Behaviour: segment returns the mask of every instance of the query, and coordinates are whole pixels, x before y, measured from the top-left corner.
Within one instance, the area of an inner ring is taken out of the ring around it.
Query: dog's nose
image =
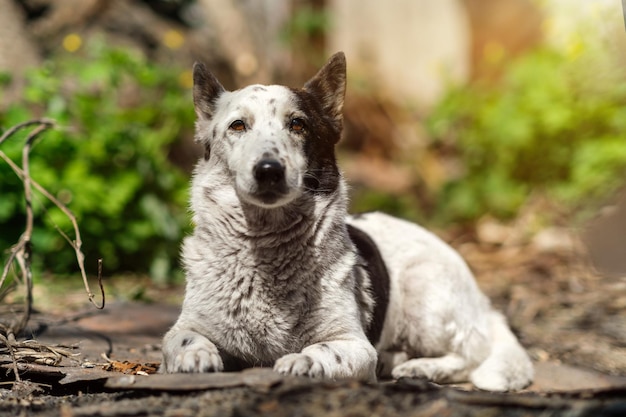
[[[284,179],[285,168],[277,159],[261,159],[254,167],[254,177],[258,183],[267,186],[271,186],[282,182]]]

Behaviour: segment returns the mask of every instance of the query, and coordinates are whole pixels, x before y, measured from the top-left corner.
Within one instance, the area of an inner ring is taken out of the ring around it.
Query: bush
[[[113,49],[101,43],[93,43],[84,56],[66,54],[26,74],[27,85],[21,102],[13,104],[0,113],[0,125],[4,130],[15,124],[40,115],[56,120],[61,128],[46,133],[31,152],[31,171],[33,178],[62,200],[76,214],[80,226],[88,265],[95,265],[97,257],[102,257],[107,272],[128,271],[151,272],[156,279],[167,279],[177,258],[179,242],[188,223],[185,211],[187,196],[187,179],[185,174],[168,160],[168,148],[175,140],[191,133],[194,115],[187,80],[190,75],[177,69],[160,67],[147,62],[142,55],[129,50]],[[35,209],[41,221],[33,236],[35,257],[42,261],[38,264],[57,273],[71,273],[76,271],[74,253],[55,228],[67,232],[71,231],[70,223],[58,209],[37,204]],[[24,209],[21,183],[5,164],[0,163],[1,198],[0,203],[0,248],[7,248],[16,241],[23,229]],[[15,138],[3,145],[3,150],[14,160],[19,160],[23,141]]]
[[[452,90],[428,119],[427,126],[435,147],[453,148],[461,174],[451,178],[436,192],[437,216],[444,221],[469,221],[488,213],[503,219],[513,216],[531,193],[538,193],[573,210],[592,206],[623,185],[626,171],[626,82],[623,78],[609,76],[610,71],[586,64],[583,58],[542,48],[514,62],[500,81],[490,85],[472,85]],[[598,62],[588,55],[587,62]]]

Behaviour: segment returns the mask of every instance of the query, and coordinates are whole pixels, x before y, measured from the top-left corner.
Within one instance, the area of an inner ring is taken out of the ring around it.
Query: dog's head
[[[300,90],[276,85],[264,86],[255,84],[236,91],[226,91],[212,73],[201,63],[194,64],[194,103],[197,116],[196,138],[206,149],[205,158],[209,158],[209,164],[217,164],[224,168],[239,198],[247,203],[266,208],[272,208],[286,205],[306,193],[318,194],[333,193],[337,188],[341,177],[336,164],[334,147],[341,137],[342,125],[342,109],[344,100],[346,79],[346,67],[344,53],[337,53]]]

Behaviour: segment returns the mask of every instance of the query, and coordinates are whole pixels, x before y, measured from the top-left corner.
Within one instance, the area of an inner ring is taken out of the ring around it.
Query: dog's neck
[[[269,209],[260,207],[241,201],[232,188],[226,185],[208,186],[195,189],[201,191],[192,198],[195,224],[207,226],[218,247],[220,241],[227,242],[242,238],[258,249],[276,248],[289,242],[312,243],[318,240],[345,239],[335,233],[329,234],[328,231],[337,228],[345,229],[345,216],[347,201],[346,187],[342,179],[335,192],[323,197],[305,194],[285,206]]]
[[[254,240],[257,248],[269,248],[274,247],[278,244],[286,244],[293,242],[315,244],[322,240],[328,245],[330,239],[339,237],[329,231],[339,227],[343,230],[345,220],[346,194],[341,188],[324,198],[319,198],[309,195],[304,195],[292,202],[282,207],[268,209],[241,202],[240,207],[240,212],[245,222],[245,229],[244,234],[246,238]]]
[[[300,228],[305,227],[312,215],[312,207],[299,201],[293,202],[286,206],[274,208],[265,208],[250,204],[242,201],[238,207],[246,225],[246,229],[244,233],[248,238],[261,238],[277,234],[285,234]]]

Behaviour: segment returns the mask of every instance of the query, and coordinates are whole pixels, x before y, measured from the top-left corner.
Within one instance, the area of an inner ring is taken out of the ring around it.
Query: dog
[[[332,379],[425,378],[436,383],[472,382],[479,389],[494,391],[520,390],[532,382],[533,364],[503,318],[480,291],[468,266],[452,248],[418,225],[377,212],[351,216],[347,214],[347,186],[336,163],[335,146],[341,137],[346,79],[345,55],[338,52],[300,89],[274,85],[254,85],[228,92],[201,62],[193,66],[193,97],[196,116],[196,139],[206,151],[194,170],[190,196],[195,231],[182,244],[182,259],[186,277],[186,291],[180,317],[164,337],[162,372],[214,372],[270,365],[280,374]]]

